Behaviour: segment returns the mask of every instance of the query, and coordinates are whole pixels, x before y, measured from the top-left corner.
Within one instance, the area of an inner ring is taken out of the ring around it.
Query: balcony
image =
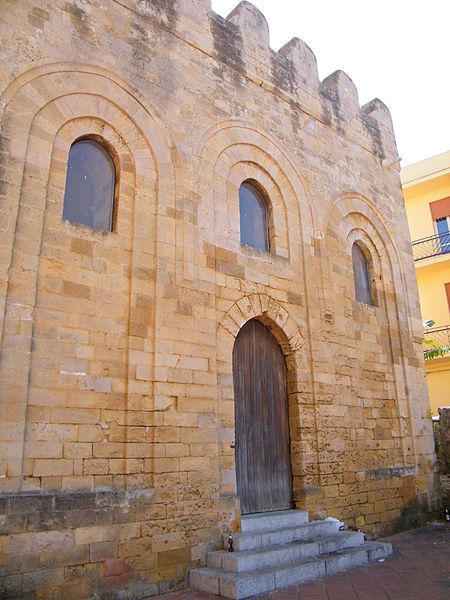
[[[421,239],[412,242],[413,256],[415,262],[428,258],[446,254],[450,254],[450,232],[438,234]]]
[[[425,359],[431,359],[450,354],[450,325],[433,328],[428,328],[424,330],[424,339],[423,346]]]

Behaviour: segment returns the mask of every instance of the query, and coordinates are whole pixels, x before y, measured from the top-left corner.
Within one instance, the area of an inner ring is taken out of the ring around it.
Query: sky
[[[450,0],[308,0],[253,0],[252,4],[258,7],[269,23],[271,48],[276,51],[293,37],[298,37],[305,41],[316,55],[320,80],[339,69],[345,71],[357,87],[361,106],[377,96],[390,108],[402,167],[446,151],[450,149]],[[225,18],[237,4],[238,0],[212,0],[212,9]]]

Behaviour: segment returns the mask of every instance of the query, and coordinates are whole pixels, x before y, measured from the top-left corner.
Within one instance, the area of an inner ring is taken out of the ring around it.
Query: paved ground
[[[450,600],[450,524],[434,524],[387,538],[393,545],[394,553],[392,557],[382,562],[374,563],[369,567],[354,568],[341,574],[318,580],[312,583],[284,589],[258,596],[257,600],[415,600]],[[158,600],[218,600],[219,597],[189,589],[160,596]]]

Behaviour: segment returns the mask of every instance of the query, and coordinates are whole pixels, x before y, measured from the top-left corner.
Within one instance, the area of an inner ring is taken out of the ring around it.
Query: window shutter
[[[442,218],[450,215],[450,196],[430,203],[429,205],[430,207],[432,218],[434,221],[440,218]]]

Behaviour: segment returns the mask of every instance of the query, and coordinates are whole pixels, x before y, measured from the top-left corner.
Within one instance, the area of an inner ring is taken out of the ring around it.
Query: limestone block
[[[441,475],[448,475],[450,472],[450,407],[442,407],[438,409],[440,418],[439,427],[439,453],[438,455],[440,471]]]
[[[297,79],[296,84],[312,93],[317,93],[319,86],[319,80],[316,57],[307,44],[302,40],[298,38],[292,38],[289,42],[279,49],[278,53],[290,60],[293,64],[295,69]]]
[[[335,100],[332,101],[336,114],[340,110],[348,121],[355,115],[359,113],[359,102],[358,93],[355,85],[348,75],[343,71],[339,70],[326,77],[321,84],[326,88],[335,92],[336,96]]]
[[[211,10],[211,0],[178,0],[177,5],[177,9],[182,13],[197,21]]]
[[[393,132],[392,120],[389,109],[386,106],[380,99],[376,98],[361,106],[361,111],[371,116],[378,121],[383,125],[389,130]]]
[[[239,27],[244,45],[256,52],[264,52],[269,50],[269,27],[267,21],[262,13],[251,3],[244,0],[239,3],[228,16],[227,20],[233,23]]]
[[[383,159],[383,166],[386,168],[394,168],[397,172],[400,170],[398,152],[396,146],[392,120],[388,109],[380,99],[376,98],[363,106],[360,113],[364,126],[372,142],[373,147],[378,155]]]

